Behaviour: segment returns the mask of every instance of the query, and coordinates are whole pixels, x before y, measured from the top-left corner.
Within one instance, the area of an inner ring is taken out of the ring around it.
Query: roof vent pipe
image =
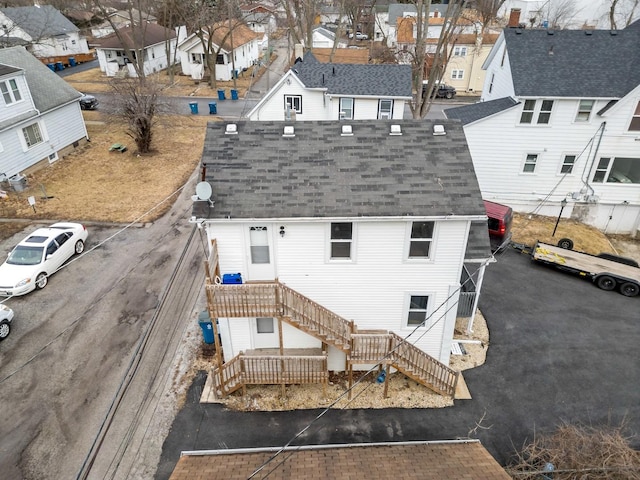
[[[325,76],[323,72],[322,77],[322,85],[326,84],[325,83]]]
[[[335,76],[336,76],[336,70],[335,65],[332,69],[332,75]]]

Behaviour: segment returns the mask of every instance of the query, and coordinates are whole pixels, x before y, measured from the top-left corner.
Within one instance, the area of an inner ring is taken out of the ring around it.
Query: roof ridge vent
[[[285,126],[283,132],[283,137],[295,137],[295,135],[294,126]]]
[[[237,124],[232,123],[226,125],[225,132],[226,135],[237,135],[238,133],[237,128]]]
[[[552,29],[548,29],[547,32],[548,35],[554,35],[555,33],[556,32]]]
[[[619,33],[618,32],[617,29],[613,29],[610,31],[610,35],[615,36]]]
[[[341,132],[341,136],[353,136],[353,132],[352,127],[351,125],[342,125]]]
[[[585,31],[584,29],[585,35],[590,36],[593,34],[593,30],[589,29],[586,29]]]
[[[446,133],[444,125],[440,124],[435,124],[433,127],[433,135],[436,136],[441,136],[446,135]]]
[[[402,125],[396,124],[392,124],[390,127],[390,135],[393,136],[397,136],[402,135],[401,126]]]

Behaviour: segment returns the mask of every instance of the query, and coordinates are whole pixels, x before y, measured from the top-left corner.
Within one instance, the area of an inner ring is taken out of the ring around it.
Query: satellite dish
[[[211,185],[207,182],[203,181],[196,184],[196,194],[199,200],[205,201],[210,199],[212,194],[212,190]]]

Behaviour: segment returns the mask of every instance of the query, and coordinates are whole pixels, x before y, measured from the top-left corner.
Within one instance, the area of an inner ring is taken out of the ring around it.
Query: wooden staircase
[[[279,319],[346,353],[350,369],[355,364],[375,364],[390,365],[417,382],[440,394],[450,396],[454,395],[459,374],[394,333],[381,331],[359,333],[354,321],[349,321],[283,284],[277,281],[266,283],[251,283],[235,285],[229,285],[207,282],[207,296],[211,318],[256,317],[271,317]],[[245,376],[238,367],[240,360],[236,357],[230,361],[216,368],[216,389],[226,395],[239,388],[247,381],[241,379]]]

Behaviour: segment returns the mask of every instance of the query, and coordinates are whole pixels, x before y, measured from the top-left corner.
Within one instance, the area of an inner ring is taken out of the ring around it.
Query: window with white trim
[[[491,77],[488,91],[491,93],[493,88],[495,76],[495,74],[492,74]]]
[[[429,297],[428,295],[411,295],[410,297],[407,315],[407,326],[415,327],[418,326],[426,326],[426,322],[428,313]]]
[[[392,117],[393,104],[393,100],[389,99],[380,99],[379,104],[378,119],[391,119]]]
[[[39,125],[35,123],[23,128],[22,130],[27,147],[29,148],[43,142],[43,140]]]
[[[285,110],[287,110],[300,114],[302,113],[302,96],[298,95],[285,95],[284,98],[285,106]]]
[[[346,119],[350,120],[353,119],[354,107],[354,99],[352,98],[341,97],[339,104],[339,119]]]
[[[535,118],[536,119],[535,124],[549,124],[551,113],[553,108],[554,100],[541,100],[539,103],[537,100],[527,99],[524,103],[520,121],[520,124],[532,124]]]
[[[611,158],[604,157],[600,159],[593,178],[593,183],[601,183],[635,185],[640,184],[640,158],[619,157]]]
[[[462,69],[453,69],[451,74],[451,78],[454,79],[463,79],[464,74],[464,70]]]
[[[575,165],[576,160],[577,156],[575,155],[565,155],[562,163],[560,173],[563,174],[571,174]]]
[[[536,165],[538,158],[538,154],[527,154],[524,164],[523,169],[523,173],[534,173],[536,166]]]
[[[588,122],[596,100],[580,100],[579,103],[578,111],[576,115],[575,122]]]
[[[270,262],[268,235],[267,226],[254,226],[250,228],[250,246],[251,260],[252,264],[269,264]]]
[[[8,105],[23,100],[16,80],[14,79],[10,79],[5,81],[0,82],[0,91],[2,94],[5,104]]]
[[[411,227],[410,242],[408,256],[410,258],[429,258],[431,249],[431,245],[433,241],[434,222],[430,221],[413,221]]]
[[[629,131],[640,131],[640,101],[639,101],[636,107],[629,126]]]
[[[454,49],[453,55],[456,56],[461,56],[463,57],[467,55],[467,47],[465,46],[455,46]]]
[[[330,226],[330,259],[351,259],[351,250],[353,238],[353,224],[349,222],[332,222]]]

